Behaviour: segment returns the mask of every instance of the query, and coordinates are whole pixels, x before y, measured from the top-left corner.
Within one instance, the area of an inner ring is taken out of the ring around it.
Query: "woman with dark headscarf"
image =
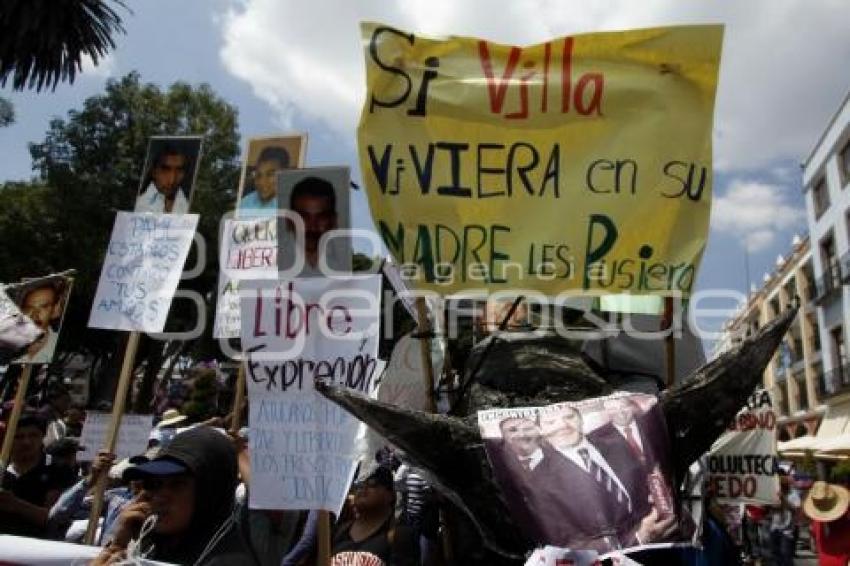
[[[207,427],[198,427],[179,434],[155,459],[127,470],[124,475],[125,480],[142,480],[144,488],[135,501],[127,506],[118,518],[113,537],[93,564],[111,564],[125,558],[131,539],[139,537],[138,546],[147,558],[179,564],[211,566],[254,566],[256,562],[234,523],[234,496],[237,483],[237,463],[235,451],[228,436]]]

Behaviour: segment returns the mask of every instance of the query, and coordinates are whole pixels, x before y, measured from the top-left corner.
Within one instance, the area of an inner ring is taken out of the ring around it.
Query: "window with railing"
[[[841,172],[842,184],[842,188],[850,182],[850,141],[849,139],[839,154],[839,168]]]
[[[824,177],[821,177],[816,183],[812,191],[812,195],[816,219],[819,219],[829,207],[830,203],[826,181]]]
[[[795,374],[794,379],[797,392],[797,409],[801,411],[806,411],[810,408],[807,388],[804,374]]]
[[[821,348],[821,341],[819,328],[818,323],[816,319],[812,319],[811,315],[807,315],[808,320],[809,319],[811,331],[813,353],[820,352]]]
[[[803,286],[804,286],[806,295],[805,300],[811,300],[815,298],[816,290],[814,271],[811,261],[808,261],[803,267],[803,279],[804,277]]]
[[[818,290],[818,298],[821,299],[831,294],[840,288],[841,284],[841,274],[840,263],[836,254],[835,239],[831,233],[820,242],[820,249],[823,267],[824,271],[822,276],[816,283]]]
[[[850,366],[846,365],[842,365],[834,368],[827,372],[819,374],[818,385],[818,395],[823,399],[836,395],[850,392]]]
[[[785,388],[781,388],[777,396],[776,403],[777,403],[776,407],[778,411],[778,416],[788,416],[790,412],[789,409],[789,405]]]

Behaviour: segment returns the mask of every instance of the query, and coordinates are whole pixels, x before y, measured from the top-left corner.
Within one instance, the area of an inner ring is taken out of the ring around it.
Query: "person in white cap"
[[[161,419],[149,436],[149,447],[154,446],[166,447],[178,432],[178,426],[186,421],[188,417],[182,414],[176,409],[171,408],[164,412]]]
[[[812,521],[811,530],[816,543],[820,566],[846,566],[850,561],[850,514],[848,510],[850,506],[850,492],[844,487],[822,481],[816,481],[810,490],[803,504],[803,511]]]

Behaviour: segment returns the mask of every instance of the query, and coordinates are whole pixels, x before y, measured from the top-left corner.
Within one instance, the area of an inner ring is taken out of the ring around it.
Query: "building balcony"
[[[850,393],[850,364],[846,364],[835,368],[828,372],[819,374],[817,380],[818,397],[822,400],[845,393]]]
[[[841,275],[842,270],[837,267],[825,270],[823,276],[816,280],[816,301],[821,302],[840,293],[842,282],[850,283],[850,279],[844,280]],[[850,268],[845,268],[844,271],[850,275]]]

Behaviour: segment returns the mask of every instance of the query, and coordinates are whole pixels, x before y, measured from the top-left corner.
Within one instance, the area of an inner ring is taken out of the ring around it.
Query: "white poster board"
[[[723,503],[749,503],[773,505],[778,504],[779,483],[776,436],[776,418],[770,393],[765,390],[758,390],[748,399],[747,406],[739,412],[727,430],[713,445],[709,457],[709,484],[716,499]]]
[[[219,262],[220,270],[216,315],[213,333],[213,338],[239,338],[241,330],[240,317],[239,281],[250,279],[276,279],[278,254],[277,237],[277,216],[242,219],[228,219],[224,223],[220,246]]]
[[[162,332],[199,219],[197,214],[182,215],[118,212],[104,262],[89,321],[89,327],[96,328],[154,333]]]
[[[153,415],[123,414],[115,451],[118,460],[142,454],[146,451],[149,435],[153,427]],[[106,445],[107,434],[111,423],[111,413],[87,411],[80,439],[80,446],[85,449],[78,454],[78,461],[93,461],[98,451]]]
[[[252,488],[250,492],[250,507],[261,509],[322,509],[339,513],[355,469],[357,420],[343,409],[325,399],[314,388],[314,380],[319,379],[350,388],[367,395],[377,386],[379,306],[381,277],[372,275],[337,279],[301,278],[284,282],[252,281],[242,283],[242,343],[246,356],[246,382],[250,405]]]

